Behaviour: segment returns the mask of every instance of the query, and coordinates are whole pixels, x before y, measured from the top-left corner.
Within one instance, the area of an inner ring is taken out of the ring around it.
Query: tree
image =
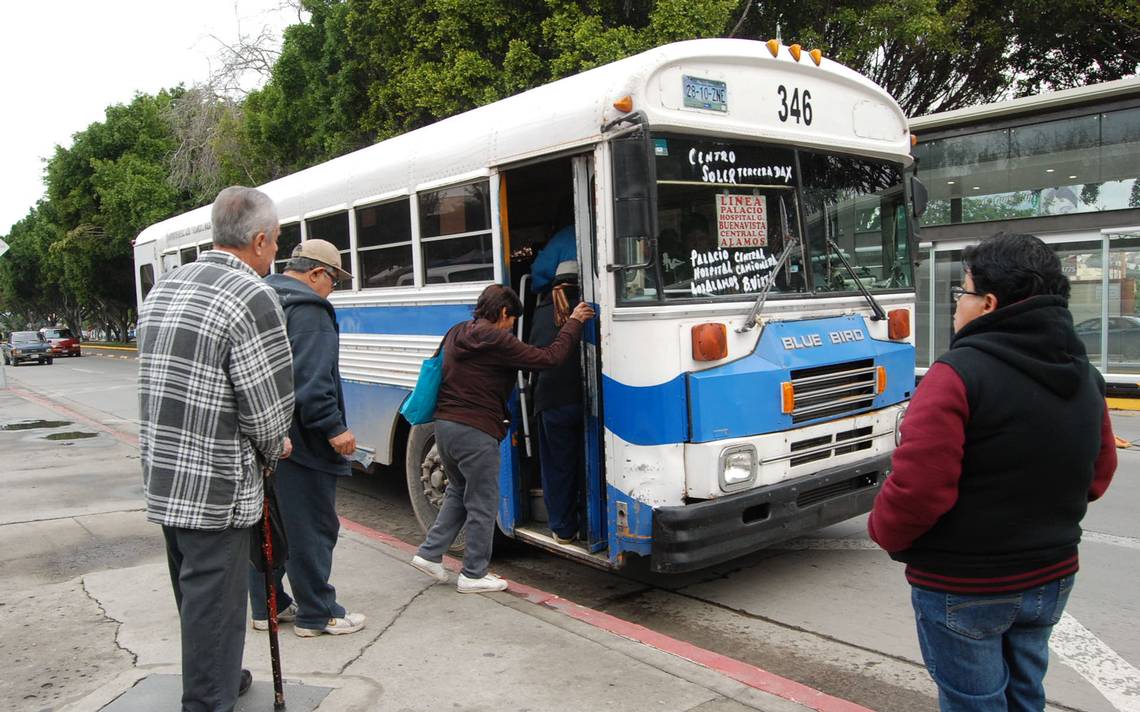
[[[178,189],[168,179],[168,161],[177,144],[166,117],[171,104],[184,93],[179,89],[154,95],[139,95],[129,104],[108,107],[105,119],[76,134],[71,148],[58,147],[45,172],[49,203],[56,232],[43,260],[55,265],[59,276],[78,303],[99,312],[104,322],[114,324],[122,339],[133,316],[135,300],[132,241],[144,227],[191,207],[191,194]]]

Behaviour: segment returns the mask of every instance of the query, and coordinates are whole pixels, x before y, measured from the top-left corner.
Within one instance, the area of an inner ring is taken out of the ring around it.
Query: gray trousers
[[[452,421],[436,420],[435,425],[436,444],[448,481],[442,506],[418,553],[424,559],[438,563],[466,523],[467,530],[462,575],[471,578],[481,578],[486,574],[491,557],[499,492],[500,447],[498,440],[478,429]]]
[[[245,638],[247,584],[250,529],[194,530],[163,526],[168,565],[181,625],[182,679],[183,683],[182,712],[231,712],[236,706]]]

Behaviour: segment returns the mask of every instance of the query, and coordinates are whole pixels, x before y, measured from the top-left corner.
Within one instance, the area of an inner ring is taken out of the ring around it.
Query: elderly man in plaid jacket
[[[261,467],[288,455],[287,435],[293,408],[292,362],[283,314],[274,291],[260,277],[268,273],[276,252],[279,227],[275,205],[264,193],[244,187],[229,187],[216,196],[211,215],[214,249],[165,276],[150,292],[139,312],[140,447],[148,520],[163,526],[171,578],[181,623],[183,687],[182,712],[229,712],[252,681],[242,665],[250,528],[260,520],[263,497]]]

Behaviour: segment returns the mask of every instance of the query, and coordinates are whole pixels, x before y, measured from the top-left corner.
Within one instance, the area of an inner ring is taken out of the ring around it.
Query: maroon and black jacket
[[[991,594],[1022,591],[1077,572],[1081,521],[1090,502],[1102,496],[1117,466],[1115,443],[1105,401],[1103,378],[1089,363],[1063,298],[1039,295],[974,319],[953,337],[949,351],[936,361],[917,388],[902,425],[902,440],[893,457],[893,471],[875,500],[868,524],[869,535],[895,559],[907,563],[906,576],[911,585],[938,591],[971,594]]]
[[[505,436],[507,415],[506,401],[515,385],[517,369],[543,369],[558,365],[568,357],[581,335],[582,323],[575,319],[568,319],[552,343],[543,349],[520,342],[510,331],[499,329],[486,320],[477,319],[454,326],[446,335],[442,345],[444,355],[442,379],[434,418],[469,425],[500,440]]]

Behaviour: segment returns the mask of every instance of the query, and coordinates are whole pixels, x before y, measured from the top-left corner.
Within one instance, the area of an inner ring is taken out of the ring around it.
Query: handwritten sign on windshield
[[[718,248],[727,248],[766,247],[768,232],[766,196],[760,195],[729,195],[717,194],[716,201]]]

